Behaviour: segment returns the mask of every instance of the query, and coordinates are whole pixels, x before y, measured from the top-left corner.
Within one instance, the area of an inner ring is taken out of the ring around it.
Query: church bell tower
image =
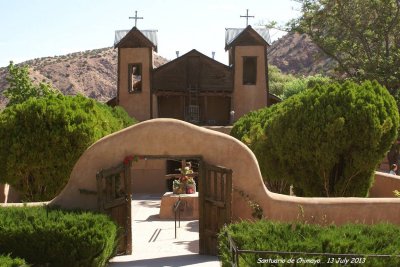
[[[234,113],[235,121],[247,113],[267,106],[268,86],[267,77],[268,73],[267,54],[267,48],[270,42],[269,31],[264,28],[259,28],[253,29],[250,25],[245,28],[227,28],[225,35],[225,50],[229,52],[229,65],[233,68],[234,78],[234,83],[232,102],[232,110]],[[247,14],[246,19],[252,17]]]
[[[130,116],[142,121],[152,118],[151,89],[150,85],[151,75],[153,68],[153,51],[157,51],[157,39],[156,30],[139,30],[136,26],[136,22],[139,18],[136,13],[135,17],[130,17],[135,19],[135,26],[130,30],[115,31],[115,43],[114,48],[118,48],[118,61],[117,70],[118,74],[117,87],[117,96],[116,103],[124,108]]]

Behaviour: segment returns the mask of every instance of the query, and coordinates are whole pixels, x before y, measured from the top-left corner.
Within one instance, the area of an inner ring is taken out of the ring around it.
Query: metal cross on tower
[[[143,17],[138,17],[137,15],[137,11],[135,11],[135,16],[133,17],[129,17],[129,19],[134,19],[135,21],[135,28],[137,25],[137,20],[139,19],[143,19]]]
[[[246,15],[244,16],[240,15],[240,17],[246,17],[246,26],[248,26],[248,18],[254,18],[254,16],[249,16],[248,9],[246,9]]]

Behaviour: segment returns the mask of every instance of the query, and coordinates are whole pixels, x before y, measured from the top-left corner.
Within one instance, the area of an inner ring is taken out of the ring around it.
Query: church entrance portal
[[[217,235],[223,225],[231,222],[232,182],[232,170],[219,166],[211,165],[204,161],[201,156],[148,156],[139,156],[148,160],[154,159],[175,160],[183,160],[190,159],[198,162],[198,180],[199,202],[199,254],[217,255]],[[118,246],[118,253],[123,254],[132,254],[132,238],[131,211],[132,190],[131,186],[132,180],[141,178],[130,175],[133,161],[129,160],[119,165],[109,169],[99,171],[97,175],[98,205],[99,211],[106,213],[123,229],[123,235]]]

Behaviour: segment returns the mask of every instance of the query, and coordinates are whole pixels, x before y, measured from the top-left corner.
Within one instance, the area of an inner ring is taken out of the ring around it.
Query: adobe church
[[[268,94],[268,78],[267,49],[270,44],[270,38],[268,30],[264,28],[255,29],[250,26],[243,28],[230,28],[225,30],[225,49],[229,54],[229,65],[223,64],[195,50],[189,52],[159,67],[155,67],[155,60],[158,47],[157,30],[140,30],[135,26],[130,30],[124,30],[116,31],[114,45],[118,50],[118,61],[117,70],[118,76],[116,97],[107,104],[121,106],[133,117],[140,121],[156,118],[172,118],[186,121],[201,126],[205,126],[224,133],[229,133],[232,124],[242,116],[251,111],[256,110],[277,102],[277,98]],[[169,177],[180,172],[181,160],[171,158],[166,159],[140,160],[133,165],[132,176],[139,179],[132,179],[132,192],[137,193],[162,193],[171,190],[173,178]],[[189,158],[194,170],[197,171],[198,161]],[[137,13],[133,19],[138,19]]]
[[[216,125],[223,126],[230,125],[243,115],[251,111],[256,110],[276,102],[272,95],[268,95],[268,76],[267,49],[271,42],[268,30],[264,28],[255,29],[250,26],[241,29],[235,28],[228,28],[225,32],[225,50],[229,52],[229,66],[223,64],[195,50],[189,52],[157,68],[154,65],[154,53],[158,51],[157,30],[140,30],[135,26],[130,30],[116,31],[114,47],[118,49],[118,71],[117,94],[116,98],[109,102],[123,107],[129,115],[140,121],[156,118],[174,118],[200,125]]]

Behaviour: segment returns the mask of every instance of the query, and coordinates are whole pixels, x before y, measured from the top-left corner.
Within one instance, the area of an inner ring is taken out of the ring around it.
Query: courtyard
[[[147,266],[221,266],[217,256],[199,255],[199,220],[189,220],[181,221],[180,228],[177,228],[177,237],[175,240],[175,224],[174,220],[163,220],[159,219],[159,215],[161,198],[162,194],[134,194],[132,202],[132,255],[117,256],[110,260],[110,267]]]

